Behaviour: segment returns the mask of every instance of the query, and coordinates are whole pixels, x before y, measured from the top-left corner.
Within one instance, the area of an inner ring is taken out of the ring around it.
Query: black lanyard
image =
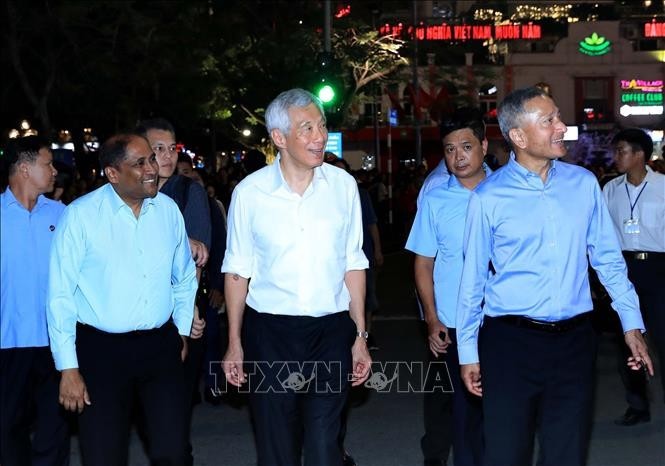
[[[627,182],[625,184],[626,193],[629,201],[630,209],[630,219],[633,220],[633,214],[634,208],[637,204],[638,201],[648,182],[645,181],[644,185],[643,186],[639,192],[636,198],[634,203],[631,203],[630,196],[628,189]]]

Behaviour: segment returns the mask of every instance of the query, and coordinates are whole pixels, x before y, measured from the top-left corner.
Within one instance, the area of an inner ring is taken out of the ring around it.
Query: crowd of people
[[[293,88],[278,95],[266,109],[266,127],[279,155],[271,165],[253,153],[244,164],[227,165],[214,174],[193,167],[190,157],[177,154],[175,128],[165,119],[144,120],[133,130],[110,137],[99,150],[104,182],[79,180],[61,187],[48,142],[34,135],[11,141],[3,157],[9,185],[0,198],[2,236],[0,464],[68,464],[71,418],[76,417],[83,465],[121,465],[127,462],[129,428],[136,422],[152,464],[194,464],[190,433],[192,406],[203,376],[204,397],[215,403],[220,393],[212,369],[220,359],[219,375],[227,384],[247,390],[260,465],[354,465],[344,448],[348,391],[368,380],[372,361],[371,314],[377,307],[372,270],[383,262],[380,230],[387,228],[389,203],[385,181],[378,173],[352,172],[346,162],[326,155],[327,128],[322,103],[309,92]],[[414,277],[426,327],[431,360],[446,372],[429,376],[451,381],[450,389],[424,396],[425,433],[421,445],[426,466],[445,465],[452,449],[455,466],[531,466],[536,434],[539,439],[539,465],[585,465],[590,431],[596,337],[591,317],[590,267],[606,290],[618,318],[618,361],[629,407],[616,423],[626,427],[651,420],[645,381],[655,373],[650,351],[664,361],[665,177],[649,165],[654,143],[641,129],[621,129],[612,140],[617,178],[602,183],[587,169],[558,160],[566,155],[565,127],[553,98],[537,87],[509,93],[498,108],[499,126],[512,151],[506,160],[489,157],[484,123],[478,109],[460,108],[441,124],[443,159],[429,174],[420,168],[402,174],[393,208],[407,235],[406,248],[414,253]],[[226,310],[227,346],[222,348],[220,313]]]

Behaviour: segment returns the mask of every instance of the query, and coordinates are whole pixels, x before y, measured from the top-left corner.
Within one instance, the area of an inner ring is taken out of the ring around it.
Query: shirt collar
[[[130,210],[130,208],[125,202],[117,193],[110,182],[104,186],[105,192],[105,197],[107,198],[113,212],[116,213],[124,207]],[[142,214],[148,205],[153,205],[157,196],[153,198],[148,198],[144,199],[141,208],[141,212]]]
[[[458,187],[462,189],[466,189],[459,181],[456,176],[451,173],[447,183],[449,189],[450,188],[456,188]],[[485,172],[487,178],[493,172],[489,166],[484,162],[483,163],[482,167]]]
[[[648,164],[645,167],[647,172],[645,177],[642,181],[639,186],[643,184],[645,182],[650,182],[654,183],[656,180],[657,175],[655,173]],[[624,184],[629,184],[627,180],[627,174],[625,173],[620,175],[619,180],[619,185]]]
[[[3,206],[7,207],[11,205],[15,204],[24,209],[25,208],[16,198],[8,185],[2,197],[3,202]],[[33,212],[42,206],[47,202],[47,198],[43,194],[38,196],[36,203],[32,210]]]
[[[508,162],[507,166],[515,173],[524,179],[528,179],[529,177],[538,176],[537,174],[530,171],[516,161],[516,156],[514,152],[515,151],[511,151]],[[556,158],[551,161],[550,167],[548,171],[548,181],[550,178],[550,176],[556,173],[556,168],[558,161]]]
[[[272,165],[271,164],[270,187],[270,193],[274,194],[281,190],[287,193],[293,193],[284,178],[280,164],[281,155],[279,151]],[[318,167],[314,168],[314,173],[312,181],[305,193],[309,192],[319,182],[323,182],[328,183],[328,179],[326,175],[323,165]]]

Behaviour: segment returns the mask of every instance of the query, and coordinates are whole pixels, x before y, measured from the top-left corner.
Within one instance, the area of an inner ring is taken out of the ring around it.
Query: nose
[[[321,126],[323,127],[316,127],[313,136],[313,140],[317,142],[323,140],[324,144],[324,146],[327,141],[327,137],[328,133],[326,126]]]
[[[564,134],[567,130],[567,127],[565,123],[560,119],[557,119],[557,126]]]
[[[147,174],[154,174],[158,172],[159,168],[158,164],[157,164],[156,160],[151,160],[146,164],[144,166],[144,172]]]

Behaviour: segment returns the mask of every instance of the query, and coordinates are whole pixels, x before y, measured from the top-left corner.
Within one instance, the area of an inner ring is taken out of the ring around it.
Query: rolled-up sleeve
[[[350,216],[349,229],[347,237],[346,250],[346,271],[357,270],[363,270],[369,268],[369,262],[362,249],[363,237],[362,214],[358,190],[357,186],[354,186],[350,201]]]
[[[482,204],[478,195],[471,193],[466,216],[464,248],[464,262],[457,305],[456,322],[458,341],[458,352],[460,364],[470,364],[479,362],[478,349],[478,335],[483,316],[481,306],[488,274],[488,266],[490,259],[490,230],[489,223],[483,212]]]
[[[227,218],[227,240],[226,251],[221,271],[224,273],[233,273],[245,278],[250,278],[252,274],[252,268],[254,253],[249,213],[245,204],[242,188],[236,187],[232,194],[232,198]]]

